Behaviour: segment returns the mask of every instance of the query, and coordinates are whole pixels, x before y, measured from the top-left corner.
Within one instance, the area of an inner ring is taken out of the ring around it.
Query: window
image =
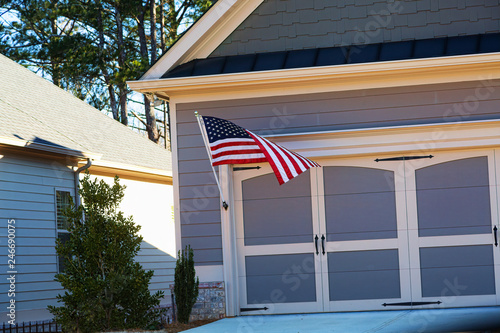
[[[71,200],[71,196],[70,192],[64,191],[60,191],[56,190],[56,200],[57,212],[56,216],[57,222],[57,229],[60,230],[67,230],[67,226],[68,222],[67,217],[65,217],[63,213],[66,209],[70,207]]]
[[[67,230],[68,226],[68,220],[66,216],[64,216],[64,211],[71,206],[71,193],[67,191],[62,191],[56,190],[56,218],[57,232],[57,236],[60,241],[64,243],[69,239],[69,234]],[[64,258],[58,257],[58,272],[61,273],[65,271],[66,263]]]

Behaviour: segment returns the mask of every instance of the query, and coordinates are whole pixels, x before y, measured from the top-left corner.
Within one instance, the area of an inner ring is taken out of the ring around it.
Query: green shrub
[[[194,258],[193,251],[190,246],[187,246],[184,251],[179,251],[175,271],[174,291],[176,308],[177,310],[177,320],[182,323],[188,323],[191,312],[193,307],[196,302],[198,296],[199,278],[195,277]]]
[[[142,237],[137,234],[141,227],[135,225],[131,217],[125,217],[118,207],[124,195],[125,186],[120,185],[117,176],[112,187],[103,181],[91,181],[88,173],[81,182],[80,194],[84,203],[79,207],[66,210],[65,214],[68,218],[70,235],[68,241],[56,243],[56,251],[65,261],[65,271],[55,276],[65,290],[64,294],[57,297],[62,306],[49,306],[49,310],[65,332],[91,332],[151,327],[160,321],[162,313],[158,308],[163,292],[150,293],[148,287],[154,271],[146,271],[134,259],[140,248]]]

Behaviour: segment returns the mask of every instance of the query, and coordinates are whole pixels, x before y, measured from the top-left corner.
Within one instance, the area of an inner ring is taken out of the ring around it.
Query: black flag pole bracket
[[[375,162],[390,161],[400,161],[411,160],[428,158],[430,159],[434,157],[433,155],[427,155],[425,156],[406,156],[390,158],[379,159],[375,159]]]

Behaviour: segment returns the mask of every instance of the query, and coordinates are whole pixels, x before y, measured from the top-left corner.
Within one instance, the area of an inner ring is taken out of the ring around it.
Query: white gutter
[[[102,154],[97,154],[89,152],[83,152],[79,150],[63,147],[59,147],[51,145],[40,143],[34,142],[29,140],[17,139],[6,137],[0,136],[0,145],[5,145],[32,149],[47,152],[77,157],[81,158],[85,158],[100,159],[102,156]]]
[[[115,162],[106,161],[102,160],[97,160],[99,161],[94,161],[92,165],[98,167],[96,166],[115,169],[119,169],[127,171],[137,172],[157,175],[162,176],[172,177],[172,171],[165,170],[139,166]]]
[[[92,164],[92,162],[90,158],[87,158],[87,163],[83,166],[78,168],[75,172],[74,176],[75,196],[75,203],[77,208],[79,207],[81,203],[80,199],[79,190],[79,174],[83,171],[89,168]]]

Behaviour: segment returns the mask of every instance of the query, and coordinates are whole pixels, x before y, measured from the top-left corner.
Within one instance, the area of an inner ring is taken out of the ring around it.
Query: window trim
[[[54,190],[54,199],[55,227],[55,240],[59,239],[59,235],[62,234],[69,234],[69,231],[66,229],[61,229],[59,228],[58,217],[59,213],[58,200],[58,192],[64,192],[69,193],[69,196],[74,199],[74,191],[71,190],[67,188],[61,188],[55,187]],[[56,254],[56,263],[57,273],[63,273],[63,271],[61,271],[61,262],[60,264],[61,259],[57,253]]]

